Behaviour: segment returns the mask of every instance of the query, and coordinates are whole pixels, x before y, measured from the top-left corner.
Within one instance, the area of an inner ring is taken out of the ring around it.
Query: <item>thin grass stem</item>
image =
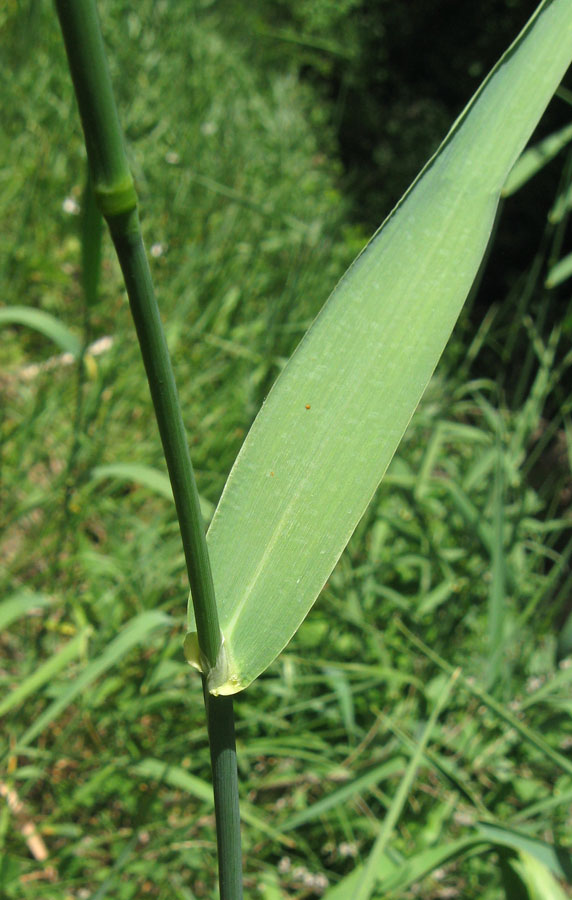
[[[202,515],[171,363],[140,228],[136,194],[127,160],[94,0],[55,0],[83,127],[96,202],[109,227],[121,267],[139,341],[174,495],[193,601],[200,650],[212,668],[216,665],[222,643]],[[205,698],[213,773],[221,900],[242,900],[242,883],[239,809],[233,707],[231,698],[211,698],[205,689]]]
[[[202,679],[208,726],[215,807],[221,813],[216,816],[217,845],[219,865],[219,886],[221,900],[242,900],[242,860],[238,790],[238,780],[233,705],[233,696],[212,696],[206,688],[206,680]]]
[[[221,643],[221,639],[202,516],[171,364],[141,233],[137,208],[137,197],[127,159],[104,48],[95,0],[55,0],[84,132],[95,197],[102,214],[108,224],[121,266],[144,361],[175,499],[196,616],[199,646],[211,665],[215,666]]]

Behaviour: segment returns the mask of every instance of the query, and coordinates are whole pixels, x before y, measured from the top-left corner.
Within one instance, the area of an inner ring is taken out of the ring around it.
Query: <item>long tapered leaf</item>
[[[87,638],[91,632],[90,625],[82,630],[59,651],[51,656],[30,675],[18,683],[12,691],[0,701],[0,716],[4,716],[9,711],[23,702],[27,697],[41,689],[44,685],[48,683],[77,656],[82,652]]]
[[[541,6],[466,108],[433,158],[343,278],[275,384],[242,447],[210,527],[208,540],[224,644],[216,666],[210,669],[200,657],[194,636],[187,636],[185,651],[190,662],[206,671],[210,692],[225,694],[243,689],[272,662],[300,625],[320,591],[379,484],[438,361],[486,250],[502,186],[569,64],[572,54],[572,0],[549,0]]]
[[[520,852],[517,860],[513,859],[509,862],[526,888],[529,900],[567,900],[568,894],[563,890],[548,870],[536,858],[525,852]]]
[[[565,893],[552,874],[534,857],[524,852],[520,852],[518,858],[509,860],[509,864],[519,877],[526,889],[529,900],[567,900],[569,893]]]
[[[454,841],[449,844],[441,845],[423,851],[400,864],[393,861],[386,855],[381,861],[378,873],[381,889],[389,891],[404,891],[413,883],[419,881],[436,869],[462,856],[484,840],[471,836]],[[364,866],[360,864],[333,887],[324,894],[324,900],[354,900],[357,888],[364,871]]]
[[[403,758],[397,756],[375,768],[327,796],[291,816],[282,826],[283,831],[292,830],[317,818],[329,810],[339,805],[346,804],[350,801],[381,781],[394,775],[405,767]]]
[[[393,829],[401,813],[410,789],[422,760],[423,755],[439,716],[447,701],[460,672],[456,670],[446,683],[439,696],[410,761],[404,776],[400,783],[395,796],[388,810],[363,870],[362,875],[355,889],[354,900],[369,900],[374,889],[377,871],[384,854]]]
[[[494,845],[507,847],[518,852],[525,853],[535,858],[552,873],[572,885],[572,854],[569,848],[562,845],[552,844],[542,841],[516,830],[500,824],[482,821],[478,823],[478,832]]]
[[[488,853],[499,848],[507,848],[536,861],[550,876],[554,875],[570,883],[570,852],[562,846],[548,844],[495,823],[482,822],[465,837],[425,849],[399,864],[393,863],[386,856],[381,859],[378,868],[378,891],[391,896],[404,891],[414,882],[418,882],[434,871],[468,852],[481,852]],[[364,866],[360,865],[324,894],[325,900],[355,900],[359,883],[364,873]]]
[[[135,775],[148,779],[155,779],[163,782],[175,788],[185,791],[210,805],[213,801],[213,792],[212,785],[180,767],[171,765],[157,759],[145,758],[135,765],[132,770]],[[290,847],[293,843],[279,831],[271,826],[255,809],[250,803],[243,803],[241,807],[241,816],[245,822],[281,843]]]
[[[14,593],[0,603],[0,630],[3,630],[22,617],[34,610],[39,609],[52,603],[54,599],[44,594],[38,594],[28,590],[24,589]]]
[[[517,191],[533,177],[559,153],[572,139],[572,124],[568,124],[557,132],[550,135],[537,145],[526,150],[518,160],[506,181],[502,193],[504,197],[509,196]]]
[[[28,745],[66,709],[70,706],[77,696],[137,645],[149,639],[152,632],[159,628],[165,628],[172,624],[172,620],[160,610],[149,610],[140,613],[131,619],[105,648],[101,654],[90,662],[85,668],[38,717],[19,740],[13,752]]]
[[[167,474],[147,465],[136,463],[114,463],[95,467],[91,470],[90,475],[91,480],[96,482],[109,479],[138,483],[158,495],[173,502],[173,493],[171,483]],[[199,500],[203,518],[208,522],[212,516],[214,507],[207,499],[199,495]]]
[[[65,352],[71,353],[74,358],[80,357],[81,349],[81,341],[61,322],[54,316],[42,310],[24,306],[8,306],[0,309],[0,325],[22,325],[37,331],[51,340]]]
[[[550,268],[545,282],[545,286],[552,289],[552,288],[556,287],[572,276],[572,253],[567,254],[554,265]]]

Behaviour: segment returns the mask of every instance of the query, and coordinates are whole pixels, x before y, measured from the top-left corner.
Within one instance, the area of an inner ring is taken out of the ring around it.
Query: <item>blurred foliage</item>
[[[280,3],[253,3],[241,19],[236,5],[234,21],[242,22],[241,37],[265,64],[300,70],[330,105],[356,217],[374,228],[400,197],[485,76],[536,8],[536,0],[487,0],[482,4],[468,6],[445,0],[430,4],[415,1],[404,5],[385,0],[372,4],[358,0]]]

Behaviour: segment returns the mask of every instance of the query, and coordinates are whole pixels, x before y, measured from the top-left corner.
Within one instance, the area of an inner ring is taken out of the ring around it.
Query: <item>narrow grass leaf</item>
[[[550,844],[499,824],[486,822],[478,822],[478,829],[481,835],[493,845],[507,847],[520,853],[524,853],[534,858],[554,875],[572,885],[572,854],[569,848],[559,845]]]
[[[214,802],[212,785],[178,766],[174,766],[160,760],[151,758],[146,758],[132,767],[133,773],[140,777],[159,781],[186,792],[212,806]],[[272,826],[258,814],[251,804],[241,802],[241,818],[248,824],[271,837],[280,843],[291,846],[292,842]]]
[[[24,306],[8,306],[0,309],[0,325],[22,325],[37,331],[52,341],[64,351],[71,353],[74,358],[80,358],[82,346],[80,339],[73,334],[69,329],[54,316],[44,311]]]
[[[425,761],[443,778],[444,782],[448,784],[462,797],[470,804],[476,808],[484,815],[486,811],[472,787],[468,785],[466,779],[455,762],[428,748],[424,754]],[[413,753],[416,746],[415,742],[395,721],[382,716],[386,725],[401,742],[410,748]]]
[[[446,602],[455,592],[457,588],[456,582],[453,578],[449,578],[437,586],[432,590],[425,593],[415,612],[415,617],[420,618],[432,613]]]
[[[430,874],[437,869],[459,858],[480,844],[484,842],[482,838],[471,836],[445,844],[441,844],[423,851],[405,861],[394,875],[385,879],[380,883],[379,888],[385,894],[390,892],[405,891],[412,885]]]
[[[159,496],[174,502],[171,484],[167,474],[148,465],[135,463],[113,463],[93,468],[90,473],[91,480],[97,482],[109,479],[140,484]],[[212,516],[213,504],[201,495],[199,499],[203,518],[208,522]]]
[[[0,605],[0,630],[3,630],[22,617],[34,610],[48,605],[52,602],[52,598],[42,594],[38,594],[30,591],[22,590],[3,601]]]
[[[510,863],[524,884],[528,893],[529,900],[566,900],[570,896],[564,892],[551,873],[533,855],[520,851],[518,860],[511,860]]]
[[[272,662],[300,625],[321,590],[379,484],[436,365],[476,275],[488,243],[502,186],[569,64],[572,53],[572,0],[553,0],[542,5],[473,98],[423,172],[343,278],[270,392],[239,454],[214,517],[208,539],[224,646],[215,667],[204,666],[210,692],[228,694],[243,689]],[[189,661],[201,669],[196,639],[189,637],[186,647]],[[189,614],[190,632],[195,631],[192,609]]]
[[[211,806],[213,802],[213,794],[212,787],[209,783],[178,766],[173,766],[159,759],[145,758],[131,767],[131,772],[142,779],[159,781],[169,785],[174,788],[180,789]]]
[[[543,683],[540,688],[527,697],[522,699],[519,706],[521,712],[533,706],[544,703],[549,704],[553,698],[557,698],[560,695],[568,696],[571,692],[572,672],[572,667],[560,668]]]
[[[401,814],[437,720],[449,697],[454,684],[460,674],[456,670],[447,682],[438,699],[408,766],[405,774],[399,785],[396,795],[387,813],[366,864],[362,876],[357,885],[353,900],[369,900],[373,891],[378,874],[379,866],[385,851],[392,832]]]
[[[558,286],[572,276],[572,253],[565,256],[550,268],[545,282],[545,286],[550,289]]]
[[[54,700],[22,736],[13,752],[28,745],[64,711],[75,699],[83,691],[99,677],[115,664],[128,652],[137,645],[148,639],[151,633],[158,628],[165,628],[172,625],[172,619],[160,611],[153,610],[141,613],[129,621],[98,657],[91,661],[81,673],[74,679],[69,687],[63,690],[60,696]]]
[[[569,614],[560,630],[557,641],[557,647],[556,658],[559,663],[563,660],[572,655],[572,614]]]
[[[460,857],[477,844],[482,843],[482,838],[468,837],[441,846],[425,850],[400,864],[395,866],[395,871],[382,879],[379,884],[379,891],[383,891],[383,895],[392,891],[405,891],[412,884],[419,881],[436,869]],[[339,883],[324,894],[324,900],[354,900],[356,890],[363,870],[363,866],[359,866]]]
[[[545,876],[545,885],[555,885],[560,889],[554,880],[554,875],[566,880],[566,864],[560,865],[557,859],[570,859],[570,853],[559,847],[553,847],[537,840],[522,836],[500,826],[490,825],[488,829],[480,830],[476,833],[448,844],[432,847],[407,860],[395,874],[383,880],[379,885],[379,890],[385,894],[407,890],[413,883],[418,882],[436,869],[460,857],[471,850],[488,848],[492,851],[500,847],[508,847],[518,852],[521,860],[525,857],[529,863],[525,869],[530,875],[530,884],[539,883],[534,881],[535,876]],[[327,900],[339,900],[334,896],[327,893]],[[564,894],[555,894],[554,900],[562,898]],[[543,894],[530,894],[541,900]],[[520,877],[527,883],[523,876],[524,870],[519,870]],[[547,899],[553,896],[548,892]]]
[[[503,188],[502,195],[506,197],[514,193],[531,179],[561,151],[572,139],[572,124],[568,124],[558,131],[548,136],[538,144],[526,150],[519,158],[512,169]]]
[[[331,686],[337,697],[343,723],[350,740],[351,741],[355,735],[356,730],[354,698],[352,689],[345,673],[341,669],[327,666],[324,672],[326,682]]]
[[[376,785],[383,780],[393,776],[404,769],[404,758],[396,757],[359,777],[315,803],[292,816],[282,824],[282,831],[288,831],[314,820],[336,806],[347,803]]]
[[[4,700],[0,702],[0,716],[4,715],[12,709],[20,704],[29,696],[37,691],[49,682],[77,656],[82,652],[87,638],[91,632],[91,627],[86,627],[81,631],[60,650],[48,659],[44,664],[40,666],[29,676],[19,683],[17,687],[6,696]]]
[[[109,874],[95,892],[90,896],[89,900],[107,900],[105,898],[116,897],[120,891],[120,883],[125,879],[124,870],[128,862],[134,853],[141,837],[139,832],[135,830],[117,858],[109,869]]]
[[[463,688],[479,699],[503,721],[511,727],[525,740],[537,749],[546,759],[550,760],[566,773],[572,774],[572,761],[549,745],[540,734],[533,729],[528,727],[519,717],[515,715],[505,706],[498,702],[488,693],[461,675],[460,682]],[[409,630],[401,621],[396,620],[396,625],[409,640],[446,672],[451,672],[453,667]]]
[[[504,527],[505,523],[503,453],[500,436],[497,434],[497,455],[495,467],[492,503],[493,513],[491,569],[488,604],[488,649],[489,653],[488,666],[488,689],[493,687],[501,674],[505,647],[506,593],[506,567],[504,541]]]
[[[572,185],[569,185],[567,188],[559,193],[548,215],[548,221],[552,224],[556,224],[560,223],[568,212],[572,207]]]
[[[561,807],[567,809],[572,806],[572,787],[567,790],[561,790],[525,808],[510,818],[513,823],[524,822],[536,816],[543,815],[548,811]]]
[[[135,463],[114,463],[94,467],[90,473],[90,479],[95,483],[107,480],[113,480],[140,484],[163,498],[173,501],[173,494],[171,485],[167,474],[147,465]]]

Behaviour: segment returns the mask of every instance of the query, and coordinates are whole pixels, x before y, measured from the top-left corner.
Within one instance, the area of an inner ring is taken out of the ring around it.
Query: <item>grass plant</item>
[[[477,377],[472,368],[480,353],[511,344],[501,313],[487,319],[455,368],[455,347],[431,384],[379,491],[304,626],[263,676],[235,697],[245,852],[245,891],[252,897],[438,897],[449,891],[465,897],[557,896],[570,885],[569,668],[555,666],[554,609],[563,611],[570,581],[568,519],[557,498],[567,485],[536,472],[534,449],[566,428],[569,405],[560,402],[549,423],[543,417],[566,393],[567,358],[559,326],[547,334],[532,305],[543,292],[542,275],[559,254],[557,237],[544,243],[518,297],[521,316],[512,326],[531,348],[513,406],[500,379]],[[3,356],[2,495],[5,529],[0,617],[6,662],[1,710],[5,717],[1,889],[7,897],[202,897],[214,895],[215,838],[202,692],[181,658],[182,598],[187,580],[176,519],[115,265],[105,243],[102,252],[104,278],[80,277],[80,251],[85,271],[97,271],[98,225],[83,197],[85,164],[77,134],[50,152],[57,165],[43,175],[35,154],[53,145],[54,123],[71,101],[49,6],[9,20],[12,39],[45,34],[36,59],[14,77],[13,98],[27,85],[30,117],[24,130],[14,111],[7,117],[22,150],[15,172],[24,202],[11,223],[38,222],[39,235],[28,260],[5,234],[7,295],[40,306],[77,341],[78,352],[65,360],[49,329],[14,319],[0,329]],[[133,168],[145,200],[143,226],[162,305],[204,512],[209,517],[237,449],[263,397],[320,304],[326,272],[334,282],[356,251],[356,234],[344,225],[334,176],[301,112],[311,101],[289,74],[277,73],[270,86],[250,71],[238,48],[222,43],[214,13],[178,9],[186,26],[173,30],[171,8],[145,3],[127,15],[119,2],[104,10],[113,61],[147,85],[130,107],[129,77],[118,80]],[[59,210],[64,196],[81,204],[85,236],[80,246],[73,214],[61,213],[56,251],[26,174],[36,169],[42,190]],[[158,52],[170,53],[169,77],[157,84]],[[197,103],[189,122],[185,115],[182,77]],[[174,104],[168,118],[152,104],[161,93]],[[95,338],[113,335],[103,354],[89,351]],[[279,160],[287,170],[278,184],[274,171]],[[10,213],[11,192],[1,199]]]

